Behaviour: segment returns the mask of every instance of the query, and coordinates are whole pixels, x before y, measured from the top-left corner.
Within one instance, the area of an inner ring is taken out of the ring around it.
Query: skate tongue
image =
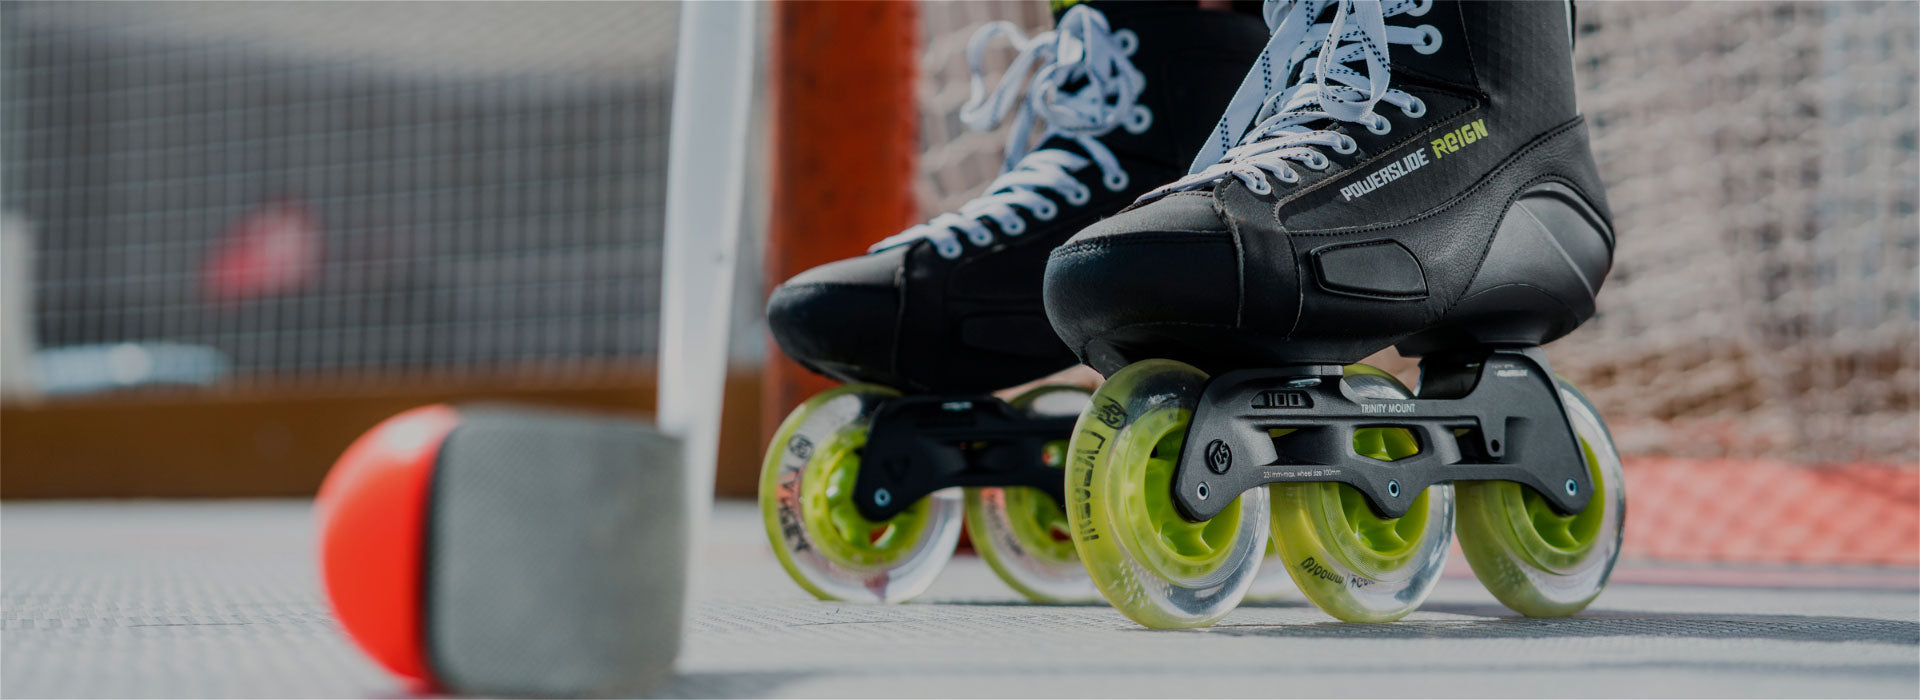
[[[1386,79],[1366,80],[1367,93],[1353,88],[1349,76],[1375,76],[1387,71],[1379,51],[1352,51],[1358,31],[1361,43],[1385,45],[1387,38],[1383,8],[1378,4],[1350,5],[1343,2],[1269,2],[1266,14],[1273,33],[1257,67],[1247,74],[1211,137],[1192,162],[1188,172],[1194,175],[1214,165],[1234,147],[1293,133],[1322,129],[1335,122],[1355,122],[1386,94]],[[1323,112],[1328,118],[1306,121],[1250,137],[1250,133],[1280,115],[1299,112]],[[1333,15],[1325,25],[1318,22],[1330,8]],[[1281,73],[1282,81],[1271,81],[1272,73]]]
[[[1329,161],[1321,149],[1349,152],[1354,143],[1341,127],[1358,123],[1379,134],[1392,128],[1373,108],[1382,103],[1398,106],[1410,116],[1425,112],[1419,98],[1391,88],[1392,68],[1385,48],[1392,44],[1437,48],[1437,31],[1430,26],[1416,28],[1387,25],[1386,16],[1415,10],[1412,0],[1396,0],[1390,9],[1378,3],[1270,3],[1268,21],[1274,30],[1255,70],[1250,71],[1184,178],[1143,195],[1142,202],[1172,192],[1208,186],[1229,174],[1260,195],[1269,191],[1268,176],[1285,183],[1299,182],[1301,173],[1288,160],[1313,170],[1325,169]],[[1280,90],[1271,79],[1275,73],[1288,78]],[[1334,15],[1325,23],[1315,22],[1331,6]]]

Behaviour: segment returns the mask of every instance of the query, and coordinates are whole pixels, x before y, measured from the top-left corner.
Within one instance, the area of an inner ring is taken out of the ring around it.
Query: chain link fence
[[[1595,126],[1595,152],[1608,183],[1622,245],[1596,321],[1556,346],[1566,372],[1585,384],[1611,416],[1624,450],[1686,456],[1791,456],[1805,461],[1920,460],[1920,235],[1915,214],[1920,168],[1915,145],[1917,8],[1909,3],[1593,3],[1580,6],[1579,80],[1583,107]]]
[[[657,343],[658,270],[677,6],[666,3],[53,3],[2,4],[0,205],[15,228],[32,230],[37,370],[44,392],[78,391],[145,382],[252,384],[316,379],[375,382],[537,365],[562,373],[650,355]]]

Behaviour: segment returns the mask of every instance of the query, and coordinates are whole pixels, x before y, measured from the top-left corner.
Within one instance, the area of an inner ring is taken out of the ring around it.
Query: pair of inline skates
[[[1102,597],[1147,627],[1206,626],[1245,599],[1263,568],[1282,570],[1311,602],[1343,621],[1395,620],[1418,607],[1442,572],[1455,529],[1475,574],[1503,604],[1530,616],[1572,615],[1602,590],[1619,549],[1625,506],[1619,459],[1595,409],[1555,374],[1538,348],[1589,319],[1614,246],[1606,204],[1572,92],[1572,7],[1561,3],[1268,0],[1262,18],[1162,4],[1070,5],[1051,32],[1029,39],[1004,22],[981,29],[968,49],[974,68],[993,39],[1010,36],[1021,53],[995,91],[977,89],[961,116],[979,129],[1016,115],[1004,173],[967,206],[877,243],[867,255],[808,270],[774,290],[767,309],[776,342],[805,367],[849,383],[807,400],[778,428],[763,469],[759,496],[772,547],[797,582],[822,599],[897,602],[924,591],[951,555],[964,520],[978,551],[1009,585],[1037,602]],[[1108,377],[1097,391],[1047,385],[1002,401],[987,392],[1040,378],[1080,361]],[[1419,391],[1358,360],[1387,347],[1422,358]]]

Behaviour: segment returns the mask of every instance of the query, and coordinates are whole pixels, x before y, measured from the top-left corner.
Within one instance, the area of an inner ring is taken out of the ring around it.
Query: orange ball
[[[354,442],[340,457],[324,481],[316,503],[320,534],[320,567],[329,603],[351,639],[384,667],[425,691],[442,687],[430,668],[423,624],[423,561],[429,492],[434,468],[444,441],[461,419],[456,409],[446,405],[432,405],[406,411],[379,424]]]

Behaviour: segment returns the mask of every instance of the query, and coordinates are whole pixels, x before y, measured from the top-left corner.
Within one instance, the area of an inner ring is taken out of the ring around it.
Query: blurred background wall
[[[0,5],[0,284],[1,496],[302,495],[346,441],[384,415],[426,401],[492,398],[564,404],[639,414],[651,411],[667,127],[677,11],[673,3],[159,4],[14,2]],[[1577,74],[1622,244],[1596,320],[1548,349],[1558,369],[1588,389],[1636,465],[1636,499],[1749,482],[1757,495],[1842,480],[1909,508],[1920,495],[1920,259],[1916,87],[1920,7],[1903,2],[1771,2],[1579,4]],[[964,44],[979,23],[1000,18],[1043,31],[1049,15],[1039,0],[923,3],[917,110],[922,149],[915,188],[927,216],[958,207],[996,173],[1003,134],[968,134],[954,116],[967,91]],[[749,496],[766,428],[755,407],[767,345],[759,312],[764,211],[751,211],[736,311],[721,490]]]

